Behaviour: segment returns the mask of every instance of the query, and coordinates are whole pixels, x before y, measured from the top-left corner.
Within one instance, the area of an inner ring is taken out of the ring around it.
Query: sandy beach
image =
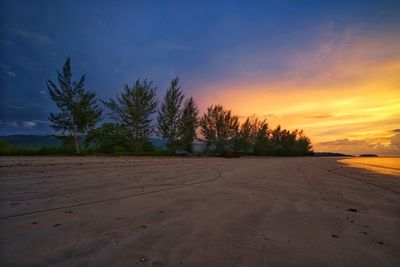
[[[158,158],[112,157],[2,157],[0,163],[0,196],[1,266],[250,266],[400,266],[400,176],[385,175],[347,166],[332,158]]]

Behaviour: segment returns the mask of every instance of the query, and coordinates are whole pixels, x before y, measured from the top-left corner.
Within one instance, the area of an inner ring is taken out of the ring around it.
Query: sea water
[[[350,165],[351,167],[355,167],[367,169],[372,171],[381,173],[386,174],[396,175],[400,176],[400,157],[357,157],[353,158],[349,158],[338,160],[341,162]]]

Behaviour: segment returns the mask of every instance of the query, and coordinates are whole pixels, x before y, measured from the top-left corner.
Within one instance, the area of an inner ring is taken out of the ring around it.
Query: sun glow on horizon
[[[372,153],[393,155],[400,154],[400,148],[395,137],[399,135],[400,121],[400,38],[387,37],[351,40],[347,35],[344,44],[336,42],[338,47],[333,46],[331,41],[327,40],[313,55],[294,55],[288,61],[290,71],[278,78],[253,81],[249,79],[237,79],[210,86],[202,91],[207,93],[200,96],[202,109],[205,103],[215,103],[222,104],[243,118],[254,115],[267,119],[272,128],[279,124],[290,129],[303,129],[308,136],[312,139],[315,151],[333,151],[353,154]],[[311,57],[317,60],[300,60]]]

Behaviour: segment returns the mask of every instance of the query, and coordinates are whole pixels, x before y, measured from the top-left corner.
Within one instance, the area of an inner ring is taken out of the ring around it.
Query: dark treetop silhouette
[[[62,73],[58,72],[57,80],[59,85],[57,86],[54,82],[49,79],[47,82],[47,87],[51,98],[54,102],[59,110],[57,113],[50,113],[49,118],[51,125],[56,132],[67,136],[66,142],[72,138],[75,146],[76,152],[78,155],[80,153],[79,142],[79,136],[94,128],[96,124],[101,118],[102,110],[97,103],[96,94],[93,92],[85,90],[85,75],[81,76],[78,82],[72,80],[72,74],[70,60],[71,59],[67,58]]]

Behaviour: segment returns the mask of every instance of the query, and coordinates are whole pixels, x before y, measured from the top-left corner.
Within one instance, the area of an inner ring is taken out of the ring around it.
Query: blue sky
[[[304,55],[320,48],[321,40],[335,40],[347,33],[358,38],[363,38],[372,33],[390,36],[399,34],[400,1],[285,1],[0,1],[0,134],[26,133],[39,134],[51,133],[47,120],[48,113],[55,109],[48,97],[45,82],[47,78],[55,79],[56,70],[60,69],[67,56],[71,56],[73,71],[77,80],[82,73],[87,73],[87,88],[98,92],[99,98],[106,99],[119,93],[125,83],[132,84],[137,78],[153,80],[161,97],[172,76],[179,75],[182,79],[182,86],[186,94],[197,97],[201,110],[212,103],[224,100],[218,93],[221,84],[232,85],[259,82],[273,83],[282,79],[291,80],[294,56]],[[315,71],[305,73],[311,80]],[[227,88],[223,94],[230,94]],[[206,98],[206,94],[213,97]]]

